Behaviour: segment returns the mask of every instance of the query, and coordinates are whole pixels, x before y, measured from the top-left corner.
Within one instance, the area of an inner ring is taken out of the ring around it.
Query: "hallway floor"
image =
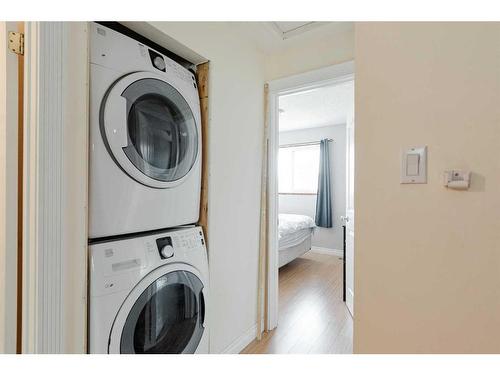
[[[342,300],[342,260],[335,256],[309,252],[281,268],[279,272],[279,316],[278,327],[270,333],[265,334],[260,342],[255,340],[243,350],[241,354],[264,354],[309,353],[314,354],[329,353],[348,354],[352,353],[352,337],[353,325],[352,318],[345,304]]]

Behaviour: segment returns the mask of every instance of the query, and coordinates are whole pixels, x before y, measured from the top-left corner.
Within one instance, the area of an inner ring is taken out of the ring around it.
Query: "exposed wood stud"
[[[208,85],[209,73],[209,62],[205,62],[197,66],[197,72],[196,76],[201,110],[202,147],[202,162],[201,185],[200,210],[198,225],[200,225],[203,229],[208,249],[208,181],[209,177],[208,160],[209,115],[208,112],[209,89]]]

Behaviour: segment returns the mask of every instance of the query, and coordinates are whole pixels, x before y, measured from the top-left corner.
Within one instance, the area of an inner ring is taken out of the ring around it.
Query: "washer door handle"
[[[200,316],[201,324],[205,329],[205,301],[203,295],[203,290],[201,290],[199,294],[200,308]]]

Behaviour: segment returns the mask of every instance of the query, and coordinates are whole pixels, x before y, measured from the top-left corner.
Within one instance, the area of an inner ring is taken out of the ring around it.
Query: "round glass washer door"
[[[166,188],[178,185],[189,173],[197,161],[200,144],[198,129],[197,103],[189,103],[173,85],[155,73],[141,72],[130,74],[121,78],[110,88],[101,108],[101,131],[108,149],[117,163],[130,177],[147,186],[158,188]]]
[[[133,354],[170,354],[195,353],[204,333],[205,301],[202,282],[194,273],[186,270],[175,270],[163,274],[156,272],[150,277],[145,278],[128,298],[120,310],[112,329],[109,351],[110,353]]]

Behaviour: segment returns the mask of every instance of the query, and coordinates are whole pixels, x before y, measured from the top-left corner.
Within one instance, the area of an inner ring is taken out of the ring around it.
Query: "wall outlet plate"
[[[467,170],[455,169],[451,170],[444,171],[444,186],[451,189],[460,190],[465,190],[469,189],[470,185],[470,180],[471,172]]]

